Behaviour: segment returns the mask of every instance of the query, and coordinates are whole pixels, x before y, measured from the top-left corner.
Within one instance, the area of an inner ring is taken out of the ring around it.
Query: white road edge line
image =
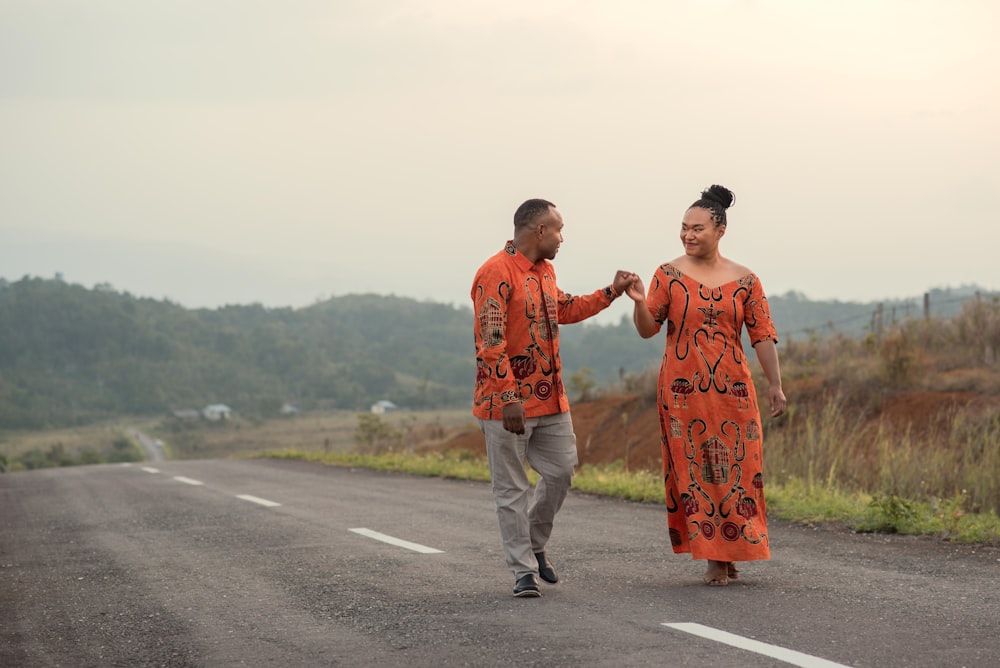
[[[175,476],[173,479],[178,481],[184,483],[191,485],[201,485],[205,484],[200,481],[181,476]]]
[[[663,623],[664,626],[763,655],[803,668],[850,668],[842,664],[837,663],[792,650],[754,640],[714,628],[695,623]]]
[[[141,470],[145,472],[152,473],[160,473],[159,469],[158,469],[151,467],[142,467]]]
[[[276,507],[282,504],[275,502],[269,500],[254,496],[246,494],[242,494],[240,495],[236,495],[236,499],[237,498],[254,503],[264,506],[269,507]]]
[[[390,544],[425,554],[440,553],[444,551],[403,540],[364,528],[353,528],[348,531]]]

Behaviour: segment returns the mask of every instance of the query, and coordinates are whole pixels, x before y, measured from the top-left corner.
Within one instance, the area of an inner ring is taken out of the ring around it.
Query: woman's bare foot
[[[703,577],[706,585],[713,586],[728,586],[728,562],[711,560],[707,560],[707,569]]]
[[[727,575],[729,579],[738,579],[740,571],[736,566],[735,562],[727,562]]]

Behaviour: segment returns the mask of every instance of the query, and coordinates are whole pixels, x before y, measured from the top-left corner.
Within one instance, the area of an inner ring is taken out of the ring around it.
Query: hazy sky
[[[711,183],[725,184],[737,194],[722,252],[758,272],[769,295],[796,290],[813,299],[869,300],[916,296],[931,288],[970,284],[1000,290],[1000,38],[1000,4],[991,0],[608,0],[312,0],[0,0],[0,277],[55,276],[90,287],[97,283],[194,307],[257,302],[270,306],[303,306],[330,296],[369,291],[465,305],[477,266],[510,238],[514,208],[529,196],[554,200],[565,218],[565,242],[556,261],[561,288],[579,294],[606,285],[618,267],[636,271],[648,281],[657,265],[682,253],[677,234],[684,209]]]

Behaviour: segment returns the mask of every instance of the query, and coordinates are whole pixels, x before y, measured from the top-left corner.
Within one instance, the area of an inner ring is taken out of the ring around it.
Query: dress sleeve
[[[768,302],[760,280],[756,275],[752,273],[749,295],[744,308],[744,323],[750,338],[751,345],[755,345],[761,341],[772,340],[777,344],[778,336],[770,312]]]
[[[669,288],[671,279],[661,265],[656,271],[650,281],[646,299],[646,305],[656,324],[656,329],[654,334],[659,332],[662,326],[666,322],[670,301],[670,292]]]

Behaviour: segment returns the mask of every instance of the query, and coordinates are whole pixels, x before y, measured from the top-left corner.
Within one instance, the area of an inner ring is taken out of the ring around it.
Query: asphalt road
[[[144,451],[147,461],[158,463],[162,462],[166,460],[160,442],[137,430],[131,430],[131,434],[136,440]]]
[[[663,508],[571,493],[558,519],[549,554],[563,579],[537,599],[512,598],[513,578],[503,564],[489,485],[338,468],[296,461],[222,460],[72,467],[0,475],[0,666],[408,666],[835,666],[1000,666],[1000,549],[956,546],[930,539],[866,535],[772,523],[773,560],[743,565],[743,578],[724,589],[700,584],[702,564],[669,552]]]

